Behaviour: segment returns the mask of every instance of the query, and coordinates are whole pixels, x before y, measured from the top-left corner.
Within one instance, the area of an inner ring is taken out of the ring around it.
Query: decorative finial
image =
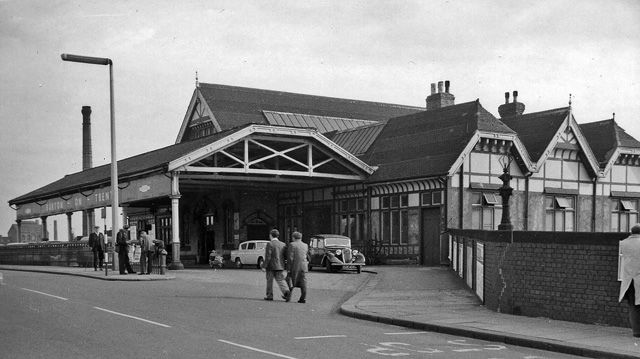
[[[196,69],[195,76],[195,85],[197,89],[199,86],[198,76],[198,72]]]
[[[570,107],[572,104],[572,95],[570,92],[569,97],[569,103],[568,103]]]
[[[615,112],[613,112],[613,116],[612,119],[615,120]]]

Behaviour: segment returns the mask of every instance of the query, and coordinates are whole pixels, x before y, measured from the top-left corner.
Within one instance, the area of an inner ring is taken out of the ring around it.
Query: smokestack
[[[90,106],[82,106],[81,112],[83,116],[82,129],[83,136],[82,149],[82,154],[83,158],[82,165],[82,171],[92,168],[92,150],[91,127],[91,123],[90,116],[92,111]]]
[[[426,108],[428,111],[437,109],[448,106],[451,106],[455,104],[455,96],[449,92],[450,86],[450,81],[439,81],[437,84],[438,89],[436,94],[436,83],[431,83],[431,94],[426,99]],[[443,83],[445,87],[443,92]]]

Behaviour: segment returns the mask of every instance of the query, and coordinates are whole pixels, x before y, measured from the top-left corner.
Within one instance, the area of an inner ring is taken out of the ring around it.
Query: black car
[[[310,270],[314,267],[323,267],[329,272],[333,272],[342,269],[352,269],[360,273],[361,267],[365,265],[365,258],[363,254],[356,250],[352,250],[350,237],[332,234],[319,234],[311,236],[309,243],[309,254],[310,260],[308,265]]]

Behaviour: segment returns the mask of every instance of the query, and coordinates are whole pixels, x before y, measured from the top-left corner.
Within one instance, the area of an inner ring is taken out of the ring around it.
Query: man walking
[[[635,224],[631,230],[631,235],[627,238],[620,242],[621,268],[621,283],[619,297],[620,302],[626,297],[629,307],[629,319],[632,329],[634,337],[640,337],[640,224]]]
[[[285,280],[283,272],[285,268],[285,244],[278,239],[279,235],[279,231],[276,228],[270,231],[270,237],[271,241],[265,246],[265,260],[264,264],[266,272],[266,295],[265,300],[269,301],[273,300],[273,280],[275,279],[283,295],[283,300],[290,301],[291,292],[289,290]]]
[[[289,245],[287,250],[288,258],[287,262],[288,268],[288,274],[287,278],[289,279],[290,291],[292,292],[293,288],[297,287],[301,289],[301,295],[297,303],[306,303],[306,273],[308,270],[308,247],[306,243],[302,242],[302,235],[299,231],[292,234],[293,241]]]
[[[116,246],[118,247],[118,251],[119,273],[122,275],[126,275],[128,271],[128,273],[135,273],[132,268],[130,262],[128,253],[129,251],[129,244],[130,242],[128,236],[128,225],[125,225],[124,228],[119,230],[116,236]]]
[[[148,235],[146,231],[141,231],[140,237],[141,253],[141,274],[147,274],[148,275],[152,273],[153,263],[153,257],[155,250],[155,241]],[[142,259],[145,258],[144,262],[146,265],[146,269]]]
[[[98,269],[103,270],[104,246],[104,238],[103,234],[99,232],[100,226],[94,226],[94,231],[90,234],[88,243],[91,248],[93,253],[93,263],[94,271],[97,271]]]

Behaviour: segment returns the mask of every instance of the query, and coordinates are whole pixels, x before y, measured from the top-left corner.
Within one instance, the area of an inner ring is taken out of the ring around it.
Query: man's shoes
[[[97,268],[94,268],[94,271],[97,271]]]
[[[127,273],[125,272],[121,272],[120,275],[127,275]]]
[[[264,297],[264,300],[267,301],[273,301],[273,298],[268,297]]]
[[[305,299],[302,299],[298,300],[298,303],[306,303],[306,300]]]
[[[290,302],[292,293],[290,290],[289,292],[288,292],[284,295],[282,297],[286,302]]]
[[[139,275],[143,275],[146,273],[141,272],[139,273],[137,274]]]
[[[128,274],[136,274],[136,272],[134,271],[129,271]]]

